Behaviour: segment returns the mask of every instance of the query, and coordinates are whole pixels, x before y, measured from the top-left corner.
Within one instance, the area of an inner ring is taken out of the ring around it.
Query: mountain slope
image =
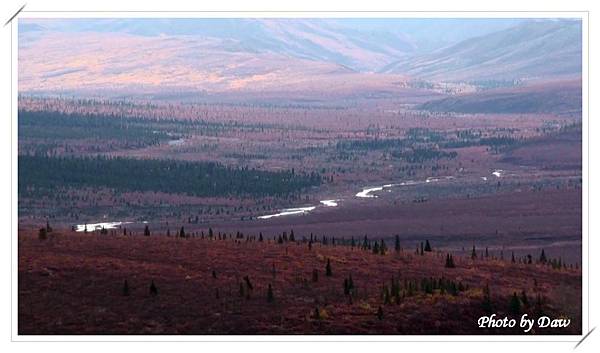
[[[526,79],[534,79],[565,76],[581,76],[581,39],[582,29],[580,21],[563,20],[547,21],[529,21],[511,28],[483,36],[466,40],[455,45],[435,51],[429,54],[407,57],[384,67],[380,72],[387,73],[401,73],[434,81],[501,80]]]
[[[338,93],[397,91],[410,77],[436,81],[572,77],[581,75],[581,23],[573,21],[539,21],[480,19],[258,19],[216,19],[25,19],[19,21],[19,88],[21,92],[72,94],[76,92],[90,94],[112,92],[125,95],[157,92],[173,94],[234,91],[273,92],[293,91]],[[460,43],[438,49],[442,43],[455,43],[460,39]]]
[[[235,50],[253,53],[272,53],[296,58],[323,61],[349,67],[357,71],[376,71],[408,54],[420,53],[452,44],[468,38],[489,33],[515,25],[520,19],[466,19],[354,18],[215,18],[170,18],[138,19],[118,18],[117,19],[23,19],[19,21],[20,40],[37,40],[44,34],[52,33],[75,34],[90,33],[123,34],[146,37],[185,37],[220,42],[228,47],[236,45]]]
[[[381,29],[361,30],[347,26],[337,22],[324,19],[228,19],[209,18],[205,19],[78,19],[68,21],[50,20],[36,20],[36,22],[24,22],[20,24],[20,30],[32,38],[32,32],[37,32],[38,36],[43,33],[80,35],[105,33],[118,37],[126,35],[150,38],[166,37],[175,38],[188,38],[198,41],[218,43],[231,51],[263,54],[267,53],[296,58],[320,61],[346,66],[357,71],[374,71],[404,55],[415,51],[415,44],[400,33],[388,32]]]
[[[402,88],[405,78],[400,75],[381,75],[359,72],[328,61],[304,59],[271,52],[251,52],[240,47],[241,43],[194,37],[162,36],[148,37],[119,33],[51,33],[19,47],[19,92],[70,94],[95,94],[141,95],[155,93],[177,94],[211,92],[284,92],[297,91],[343,94],[359,91],[397,90]]]

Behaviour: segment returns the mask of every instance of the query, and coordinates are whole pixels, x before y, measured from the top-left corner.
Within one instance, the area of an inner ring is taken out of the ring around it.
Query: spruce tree
[[[400,304],[401,300],[400,289],[400,285],[398,281],[399,280],[394,280],[394,278],[392,278],[392,295],[394,296],[395,302],[396,304]]]
[[[274,301],[274,296],[272,286],[271,284],[268,285],[267,298],[267,302],[269,302],[270,303]]]
[[[542,298],[540,294],[538,293],[536,297],[536,300],[534,308],[534,312],[535,316],[539,317],[544,315],[543,304]]]
[[[448,289],[449,293],[454,296],[458,295],[458,291],[459,291],[457,286],[455,282],[453,281],[451,281]]]
[[[129,296],[129,289],[128,282],[129,281],[125,280],[123,286],[122,292],[123,296]]]
[[[385,255],[385,254],[387,251],[387,246],[383,238],[382,240],[381,238],[379,251],[381,255]]]
[[[476,259],[477,258],[475,246],[473,245],[471,256],[472,259]]]
[[[544,264],[548,261],[547,260],[544,249],[542,249],[542,250],[539,261]]]
[[[514,315],[516,316],[520,315],[521,311],[521,304],[516,292],[514,292],[510,299],[509,308],[510,312]]]
[[[46,228],[40,228],[38,234],[38,239],[41,240],[46,240],[47,238],[47,232]]]
[[[149,289],[150,293],[152,296],[156,296],[158,293],[157,287],[156,286],[153,280],[152,279]]]
[[[249,278],[249,276],[245,276],[244,279],[246,286],[249,291],[252,291],[253,290],[253,286]],[[273,268],[274,270],[274,265]]]
[[[528,308],[529,306],[529,301],[527,296],[525,290],[522,290],[521,293],[521,298],[520,298],[522,303],[525,308]]]
[[[380,250],[379,242],[375,241],[372,252],[374,253],[372,254],[378,254]]]
[[[327,260],[326,269],[326,276],[330,277],[331,275],[332,277],[332,270],[331,265],[329,257]]]
[[[386,285],[384,285],[382,290],[383,294],[383,299],[385,305],[390,304],[390,294],[389,287]]]
[[[491,298],[489,286],[487,283],[483,290],[483,301],[482,305],[483,309],[486,313],[490,314],[493,312],[493,308]]]
[[[148,225],[145,225],[144,231],[144,235],[146,236],[150,236],[150,231]]]
[[[424,251],[429,252],[433,251],[432,250],[431,246],[428,240],[426,240],[426,242],[425,246]]]
[[[384,314],[382,306],[379,306],[377,314],[377,317],[380,321],[383,320],[384,316]]]
[[[399,235],[395,235],[395,251],[398,252],[401,250],[400,243],[400,239]]]

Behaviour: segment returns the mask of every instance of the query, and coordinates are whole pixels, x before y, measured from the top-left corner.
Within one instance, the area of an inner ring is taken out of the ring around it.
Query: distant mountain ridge
[[[517,20],[509,19],[392,19],[278,18],[271,19],[235,18],[237,19],[216,18],[192,19],[188,18],[166,19],[81,19],[63,20],[59,19],[21,20],[19,24],[19,32],[38,39],[40,33],[117,33],[148,37],[165,36],[175,37],[204,38],[208,41],[220,41],[231,50],[249,52],[270,53],[304,59],[323,61],[345,66],[357,71],[377,71],[386,65],[410,54],[420,53],[441,46],[456,42],[475,35],[487,33],[513,25]],[[433,34],[438,31],[444,33]]]
[[[400,73],[434,81],[461,81],[494,79],[503,80],[526,79],[536,79],[561,76],[575,77],[581,75],[582,55],[582,30],[580,21],[559,20],[557,21],[529,21],[508,29],[463,41],[452,46],[421,55],[407,57],[384,67],[380,72],[385,73]]]
[[[326,18],[246,19],[19,19],[19,88],[21,92],[46,92],[71,93],[85,90],[99,92],[116,91],[135,94],[160,91],[166,93],[246,91],[261,92],[291,91],[364,92],[394,92],[410,80],[435,82],[569,79],[581,76],[581,20],[483,19],[340,19]]]

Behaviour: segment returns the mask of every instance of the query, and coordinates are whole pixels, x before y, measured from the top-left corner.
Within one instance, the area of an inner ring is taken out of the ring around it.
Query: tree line
[[[229,167],[216,162],[192,162],[186,161],[96,156],[97,157],[56,157],[19,155],[18,182],[20,195],[29,195],[37,189],[50,190],[67,187],[76,188],[108,188],[124,192],[148,192],[152,191],[188,195],[201,197],[238,196],[265,197],[284,197],[297,193],[306,188],[321,185],[321,176],[317,172],[299,173],[292,171],[266,171],[245,167]]]

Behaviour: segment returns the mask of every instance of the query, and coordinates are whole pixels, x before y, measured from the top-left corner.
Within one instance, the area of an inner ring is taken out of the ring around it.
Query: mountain
[[[323,61],[347,67],[357,71],[376,71],[406,55],[419,53],[463,40],[472,36],[484,34],[512,26],[520,20],[516,19],[412,19],[376,18],[372,19],[358,18],[337,19],[333,18],[268,18],[264,19],[242,18],[213,18],[195,19],[191,18],[116,19],[24,19],[19,21],[19,32],[29,36],[35,31],[38,39],[42,33],[80,34],[85,33],[103,33],[124,34],[147,37],[185,37],[213,41],[219,41],[229,47],[233,42],[237,45],[236,50],[259,53],[270,53],[304,59]]]
[[[124,95],[158,93],[183,94],[187,92],[286,92],[293,91],[351,93],[355,90],[383,90],[402,86],[397,84],[407,80],[401,75],[381,75],[359,72],[345,66],[324,60],[307,59],[271,51],[252,51],[239,41],[182,36],[142,36],[120,33],[104,33],[92,32],[70,33],[55,32],[42,35],[39,39],[19,44],[19,92],[73,94],[77,93],[98,94],[113,92]]]
[[[582,52],[582,26],[579,20],[540,20],[538,21],[528,21],[507,29],[482,36],[465,40],[452,46],[436,50],[426,54],[406,57],[384,67],[381,73],[400,73],[433,81],[505,80],[526,79],[539,79],[564,76],[571,77],[581,76]]]
[[[41,40],[40,33],[71,35],[75,36],[83,34],[110,34],[118,38],[123,35],[151,38],[175,38],[217,43],[231,51],[250,53],[269,54],[318,61],[322,61],[347,67],[357,71],[373,71],[408,53],[414,52],[416,47],[410,40],[400,33],[388,32],[376,29],[362,30],[334,21],[318,19],[184,19],[92,19],[58,20],[40,20],[20,24],[20,31],[30,35],[36,29]]]
[[[164,19],[19,19],[19,92],[39,93],[84,94],[116,92],[120,95],[161,93],[173,96],[206,92],[324,92],[328,94],[351,95],[357,93],[394,94],[407,87],[416,87],[405,83],[420,80],[444,82],[466,80],[530,79],[581,75],[581,23],[576,21],[511,19],[475,19],[311,18],[279,18],[257,19],[250,18]]]

